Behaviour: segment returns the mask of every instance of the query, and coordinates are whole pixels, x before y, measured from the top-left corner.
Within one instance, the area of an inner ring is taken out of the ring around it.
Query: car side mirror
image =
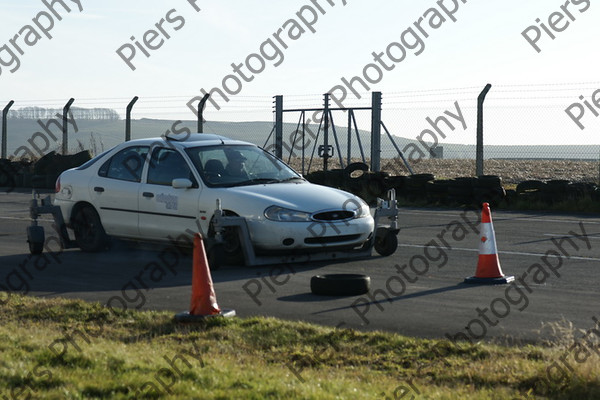
[[[172,180],[172,187],[176,189],[187,189],[192,187],[193,185],[192,181],[186,178],[177,178]]]

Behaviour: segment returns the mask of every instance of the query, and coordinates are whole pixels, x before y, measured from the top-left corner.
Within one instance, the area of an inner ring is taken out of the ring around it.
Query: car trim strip
[[[173,214],[144,211],[114,208],[108,207],[101,207],[102,210],[116,211],[125,212],[129,212],[141,214],[145,214],[162,216],[166,216],[179,218],[190,219],[196,219],[196,217],[194,216],[179,215]]]

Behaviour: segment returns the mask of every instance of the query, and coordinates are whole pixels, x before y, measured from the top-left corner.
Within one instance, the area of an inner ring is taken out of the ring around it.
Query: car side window
[[[148,172],[147,181],[148,184],[166,185],[171,186],[173,179],[182,178],[186,178],[191,180],[194,187],[198,187],[197,182],[183,156],[173,149],[161,148],[157,148],[153,150]]]
[[[98,172],[99,176],[114,179],[136,182],[140,182],[144,163],[149,150],[149,146],[136,146],[126,148],[118,152],[114,155],[102,165]]]

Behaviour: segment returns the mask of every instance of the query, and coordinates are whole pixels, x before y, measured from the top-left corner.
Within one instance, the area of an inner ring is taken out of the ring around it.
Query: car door
[[[138,203],[142,172],[150,146],[131,146],[121,150],[108,159],[99,169],[97,175],[90,181],[90,197],[98,212],[105,231],[110,235],[138,238],[139,233],[138,226]]]
[[[152,150],[145,181],[141,186],[139,202],[139,224],[140,234],[143,238],[164,240],[176,238],[187,230],[194,232],[199,232],[197,221],[199,214],[199,199],[201,191],[201,187],[198,180],[194,175],[185,158],[176,149],[157,147]],[[173,188],[172,183],[173,179],[186,178],[192,182],[192,188]]]

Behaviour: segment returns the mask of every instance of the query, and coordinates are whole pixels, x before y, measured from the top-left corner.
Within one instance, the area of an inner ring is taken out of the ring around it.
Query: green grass
[[[454,399],[554,398],[569,399],[599,398],[600,394],[600,361],[596,353],[581,364],[573,363],[574,372],[558,382],[547,382],[546,369],[572,344],[570,337],[562,343],[508,347],[491,344],[453,344],[447,341],[416,339],[389,333],[375,332],[365,333],[347,329],[328,328],[301,322],[289,322],[268,318],[215,318],[198,325],[181,325],[173,322],[173,314],[168,312],[111,311],[99,304],[59,299],[40,299],[13,295],[0,310],[0,398],[15,398],[72,399],[405,399],[415,398]],[[166,361],[177,356],[176,371]]]

